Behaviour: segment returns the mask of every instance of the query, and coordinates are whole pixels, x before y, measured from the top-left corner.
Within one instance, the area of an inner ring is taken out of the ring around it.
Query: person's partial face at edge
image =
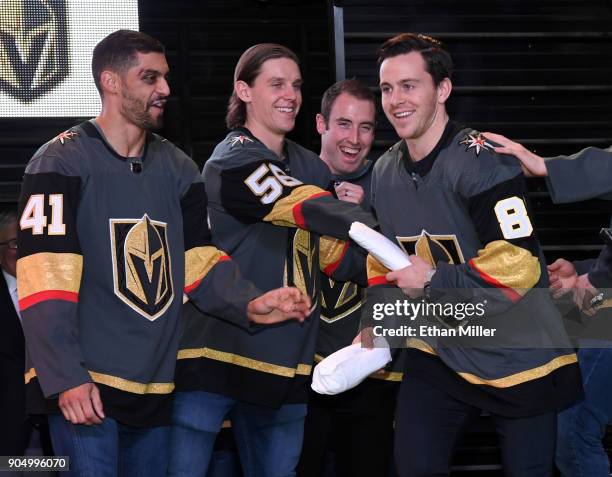
[[[151,52],[153,53],[137,53],[137,64],[128,69],[124,74],[118,75],[121,86],[120,90],[121,96],[121,113],[129,122],[145,130],[162,128],[163,122],[163,115],[165,106],[170,90],[167,80],[169,69],[165,55],[161,53]]]
[[[250,86],[243,84],[245,89],[241,99],[247,103],[247,114],[246,127],[256,129],[263,129],[268,133],[275,135],[283,136],[294,129],[296,117],[302,104],[301,86],[302,79],[299,67],[293,60],[286,58],[267,59],[262,65],[259,74]]]
[[[386,116],[401,139],[414,140],[421,138],[429,129],[442,112],[442,107],[450,92],[450,81],[446,78],[440,85],[436,86],[432,77],[426,70],[426,64],[420,52],[412,52],[384,59],[380,67],[380,86],[382,98],[382,106]]]
[[[321,150],[321,157],[331,170],[333,174],[340,175],[350,174],[362,166],[371,148],[374,139],[375,117],[375,106],[371,101],[360,99],[347,93],[342,93],[337,97],[332,106],[327,125],[321,113],[317,115],[317,130],[321,136],[322,145]]]
[[[15,220],[6,225],[0,229],[0,243],[5,243],[0,246],[0,267],[12,276],[16,276],[17,249],[13,248],[17,235],[17,221]]]

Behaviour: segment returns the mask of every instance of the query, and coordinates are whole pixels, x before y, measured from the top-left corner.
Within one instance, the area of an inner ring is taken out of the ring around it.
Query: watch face
[[[596,308],[602,305],[604,301],[604,293],[602,292],[593,297],[590,302],[590,304],[592,308]]]

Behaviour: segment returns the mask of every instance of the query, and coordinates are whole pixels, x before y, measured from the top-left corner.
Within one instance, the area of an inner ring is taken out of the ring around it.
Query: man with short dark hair
[[[377,373],[355,388],[335,396],[326,396],[310,391],[304,434],[304,443],[298,469],[298,476],[322,475],[327,454],[333,452],[335,466],[339,476],[357,476],[388,475],[392,457],[393,417],[397,383],[402,379],[398,364],[394,362],[385,373]],[[366,210],[370,210],[370,186],[373,163],[367,159],[375,137],[376,97],[363,82],[355,79],[346,79],[333,84],[323,94],[320,113],[316,117],[316,126],[321,138],[320,158],[331,170],[337,196],[341,200],[358,204]],[[357,283],[337,281],[322,276],[322,312],[315,357],[316,362],[350,344],[358,330],[362,303],[362,289]],[[374,453],[377,459],[356,459],[354,455],[363,455]]]
[[[167,468],[170,414],[174,369],[179,337],[177,320],[184,294],[205,311],[250,330],[253,324],[276,323],[290,318],[305,319],[311,302],[296,289],[274,290],[263,295],[249,282],[241,278],[232,259],[212,245],[205,214],[206,196],[196,164],[170,142],[148,131],[160,126],[169,91],[167,80],[168,68],[162,44],[144,33],[122,29],[107,36],[95,47],[92,61],[95,80],[103,97],[100,116],[70,129],[41,147],[27,165],[19,203],[19,253],[17,265],[19,301],[28,348],[26,380],[32,403],[30,412],[48,414],[55,453],[70,456],[70,474],[80,476],[146,475],[165,476]]]
[[[230,418],[245,474],[254,477],[293,476],[300,454],[309,381],[319,320],[321,270],[333,278],[346,280],[363,271],[364,261],[352,263],[353,246],[340,239],[348,239],[348,230],[353,220],[374,224],[374,218],[358,206],[338,201],[325,189],[330,183],[329,170],[316,155],[285,137],[292,129],[302,102],[301,91],[302,78],[296,55],[285,46],[274,44],[258,44],[245,51],[236,64],[233,92],[229,102],[226,123],[232,130],[216,147],[203,171],[208,199],[209,214],[214,241],[230,253],[245,276],[265,290],[292,283],[310,297],[314,305],[310,319],[301,324],[289,322],[250,333],[219,320],[205,322],[192,316],[188,308],[177,368],[177,389],[173,418],[171,476],[202,475],[206,472],[215,438],[227,413]]]
[[[462,127],[449,118],[445,105],[451,93],[452,58],[437,40],[425,35],[403,33],[385,42],[379,51],[379,74],[383,111],[401,139],[375,163],[372,181],[372,203],[384,235],[400,244],[410,255],[411,265],[391,273],[370,256],[368,260],[369,299],[384,301],[385,290],[397,286],[412,298],[427,303],[453,304],[447,298],[463,289],[469,297],[468,304],[481,304],[486,312],[480,323],[505,335],[477,346],[468,340],[448,340],[426,333],[406,341],[404,376],[397,399],[395,438],[395,457],[400,477],[448,475],[455,444],[465,426],[485,409],[492,415],[500,440],[503,467],[506,475],[531,477],[552,475],[557,410],[573,402],[581,392],[576,361],[557,313],[547,296],[531,289],[547,287],[544,261],[527,210],[525,186],[520,168],[513,158],[492,154],[492,147],[478,131]],[[454,328],[462,325],[454,315],[445,325]],[[544,343],[539,349],[529,343]],[[525,436],[529,436],[530,446],[524,444]]]

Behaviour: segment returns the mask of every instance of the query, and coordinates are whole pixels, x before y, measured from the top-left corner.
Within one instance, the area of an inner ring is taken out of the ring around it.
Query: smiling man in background
[[[310,392],[305,428],[304,443],[298,471],[298,476],[322,475],[327,452],[333,451],[337,476],[355,476],[388,475],[392,457],[393,417],[397,384],[401,377],[400,372],[385,372],[376,374],[355,388],[335,396],[328,396]],[[320,158],[331,170],[337,196],[341,200],[358,204],[365,210],[370,210],[370,186],[373,163],[367,159],[375,137],[376,97],[363,82],[355,79],[348,79],[337,82],[325,91],[321,101],[321,111],[316,118],[316,126],[321,138]],[[321,319],[315,357],[317,361],[350,344],[358,331],[363,295],[361,287],[357,283],[336,281],[322,275],[322,304]],[[356,459],[354,455],[363,455],[373,451],[377,455],[377,459]],[[396,362],[389,369],[398,367]]]

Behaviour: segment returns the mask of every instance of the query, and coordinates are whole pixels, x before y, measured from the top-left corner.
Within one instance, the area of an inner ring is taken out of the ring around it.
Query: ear
[[[100,78],[100,84],[102,89],[105,94],[116,94],[118,91],[118,81],[117,74],[108,70],[106,70],[101,73]]]
[[[437,89],[438,97],[438,101],[440,104],[444,104],[450,96],[452,89],[452,81],[448,78],[444,78],[439,84]]]
[[[316,127],[317,131],[320,135],[324,134],[327,128],[325,122],[325,120],[322,114],[318,113],[316,116]]]
[[[245,81],[239,80],[234,83],[234,91],[240,100],[246,103],[250,103],[252,100],[251,94],[251,90],[249,86]]]

